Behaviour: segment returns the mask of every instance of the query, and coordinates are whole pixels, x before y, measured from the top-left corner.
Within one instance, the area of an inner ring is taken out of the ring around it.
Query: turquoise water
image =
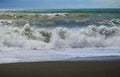
[[[1,8],[0,12],[10,12],[23,13],[84,13],[86,12],[89,13],[87,12],[91,13],[89,12],[96,13],[101,12],[101,13],[105,12],[103,13],[107,12],[112,13],[120,12],[120,11],[119,7],[118,9],[4,9],[2,10]]]

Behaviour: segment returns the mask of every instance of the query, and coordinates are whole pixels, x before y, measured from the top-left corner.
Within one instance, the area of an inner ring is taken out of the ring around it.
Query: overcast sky
[[[2,9],[6,8],[4,9],[9,8],[7,9],[12,8],[17,8],[26,9],[24,8],[29,9],[48,9],[52,8],[52,9],[56,8],[60,9],[58,8],[120,8],[120,0],[0,0],[0,8]]]

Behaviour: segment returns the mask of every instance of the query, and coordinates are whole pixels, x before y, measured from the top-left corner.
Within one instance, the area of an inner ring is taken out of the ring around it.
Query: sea
[[[0,9],[0,64],[7,63],[26,62],[47,61],[106,61],[113,60],[111,61],[120,60],[120,9],[118,8],[107,8],[105,9]]]

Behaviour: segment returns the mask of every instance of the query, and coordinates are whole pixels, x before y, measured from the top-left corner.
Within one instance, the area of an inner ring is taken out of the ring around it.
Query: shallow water
[[[5,49],[0,49],[0,64],[5,63],[23,62],[28,62],[43,61],[103,61],[116,60],[120,60],[120,48],[82,48],[84,49],[79,48],[73,49],[69,48],[63,49],[55,49],[39,50],[24,49],[14,48],[7,48]]]

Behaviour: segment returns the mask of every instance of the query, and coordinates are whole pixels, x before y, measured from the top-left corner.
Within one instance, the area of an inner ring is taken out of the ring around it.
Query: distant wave
[[[98,14],[90,13],[76,13],[78,14],[74,13],[76,14],[62,13],[48,13],[34,14],[36,13],[29,14],[31,13],[26,14],[18,13],[20,14],[12,13],[1,13],[0,16],[0,23],[4,24],[5,25],[19,26],[23,26],[27,23],[25,22],[30,22],[28,23],[32,26],[54,26],[58,25],[56,26],[61,25],[81,25],[83,26],[92,25],[90,24],[95,25],[106,25],[110,26],[117,25],[119,26],[120,24],[120,17],[119,13],[115,13],[111,14],[107,13],[96,13]]]

